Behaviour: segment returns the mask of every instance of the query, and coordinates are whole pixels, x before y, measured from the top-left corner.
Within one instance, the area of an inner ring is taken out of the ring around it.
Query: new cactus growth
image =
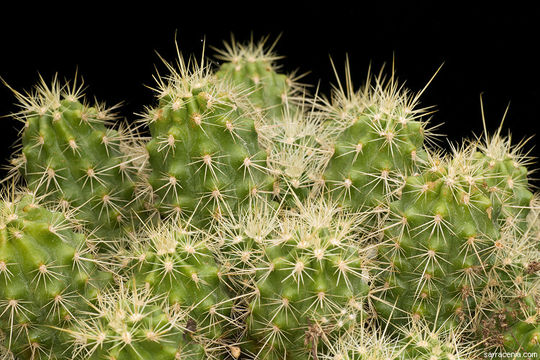
[[[434,325],[423,321],[416,321],[411,318],[411,322],[401,330],[404,334],[402,349],[401,359],[417,359],[421,360],[442,359],[474,359],[481,355],[477,346],[473,343],[469,342],[461,331],[456,329],[447,329],[443,327],[438,328]]]
[[[398,330],[402,335],[401,339],[392,338],[386,333],[388,326],[381,331],[373,331],[374,324],[366,323],[343,336],[332,339],[329,350],[319,353],[319,358],[331,360],[433,360],[437,359],[446,360],[462,359],[467,360],[477,359],[481,354],[478,348],[467,342],[466,338],[458,331],[434,327],[422,321],[415,321],[411,318],[407,324]]]
[[[114,125],[116,109],[84,101],[81,86],[40,83],[31,93],[14,92],[22,109],[13,116],[22,122],[22,151],[14,155],[0,203],[0,360],[148,360],[210,359],[295,360],[470,360],[498,352],[540,354],[540,276],[540,202],[529,181],[532,162],[523,151],[525,141],[513,146],[510,136],[488,135],[484,121],[484,137],[453,145],[449,152],[436,148],[424,117],[429,110],[418,108],[419,96],[400,86],[395,77],[385,78],[382,71],[358,90],[353,87],[348,61],[345,82],[334,87],[330,97],[308,94],[293,75],[283,75],[275,61],[280,59],[266,38],[257,43],[226,43],[217,58],[225,61],[216,70],[205,59],[185,61],[180,52],[177,64],[164,63],[169,74],[156,77],[157,104],[145,107],[138,125]]]
[[[239,44],[232,39],[231,43],[224,43],[225,49],[217,49],[218,54],[217,58],[225,61],[216,72],[216,76],[232,82],[248,92],[248,97],[258,113],[262,114],[262,122],[258,128],[259,142],[268,154],[268,164],[275,179],[274,194],[283,196],[293,190],[305,197],[313,183],[319,179],[328,151],[324,146],[327,134],[321,131],[321,117],[314,111],[312,98],[304,93],[303,85],[297,82],[301,77],[294,74],[287,75],[280,73],[276,61],[282,58],[273,52],[277,40],[270,46],[266,48],[267,37],[256,43]]]
[[[365,323],[359,326],[352,331],[340,336],[330,338],[329,345],[324,351],[320,351],[317,355],[318,359],[331,360],[399,360],[404,348],[398,341],[382,334],[384,332],[373,331],[373,324]]]
[[[276,55],[273,51],[278,39],[270,46],[266,46],[268,36],[257,43],[253,41],[246,44],[239,44],[233,37],[230,43],[224,43],[224,49],[216,49],[218,53],[217,59],[225,61],[216,72],[216,76],[229,80],[248,91],[250,100],[258,110],[268,116],[270,121],[280,122],[284,104],[300,90],[294,75],[288,76],[278,73],[279,67],[274,63],[283,57]]]

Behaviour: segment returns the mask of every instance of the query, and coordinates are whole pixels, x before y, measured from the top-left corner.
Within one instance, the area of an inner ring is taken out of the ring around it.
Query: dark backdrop
[[[200,55],[203,38],[208,45],[218,46],[233,33],[239,41],[269,35],[273,37],[283,34],[275,50],[286,57],[282,62],[284,71],[312,71],[303,81],[314,84],[320,81],[321,92],[328,93],[334,78],[329,59],[330,54],[339,68],[343,69],[346,53],[350,57],[353,80],[361,85],[370,62],[375,70],[394,59],[397,74],[413,92],[421,90],[440,65],[445,64],[422,97],[422,106],[435,106],[433,124],[444,123],[437,131],[446,135],[441,141],[455,141],[481,132],[480,94],[482,93],[488,128],[492,130],[497,128],[508,105],[509,110],[504,126],[505,132],[510,128],[516,141],[535,134],[540,117],[540,70],[536,53],[539,41],[538,12],[517,3],[503,6],[485,5],[420,6],[408,1],[370,5],[358,2],[353,6],[344,2],[328,1],[323,5],[306,2],[281,3],[273,1],[243,3],[223,2],[218,5],[203,1],[186,3],[178,1],[176,6],[155,3],[139,9],[135,5],[114,9],[97,3],[81,2],[77,7],[39,8],[22,5],[19,9],[3,10],[3,19],[0,23],[0,76],[17,90],[29,90],[38,79],[38,73],[49,81],[57,72],[61,78],[72,78],[77,68],[88,86],[87,94],[111,105],[122,101],[121,116],[134,119],[144,106],[153,102],[153,93],[144,85],[152,85],[156,65],[163,70],[156,52],[171,62],[175,57],[175,31],[181,51]],[[0,159],[7,158],[20,125],[8,117],[0,120]],[[17,110],[12,93],[3,84],[0,88],[0,115],[7,115]],[[537,141],[534,137],[527,148],[532,149]],[[538,149],[533,149],[531,155],[538,156]]]

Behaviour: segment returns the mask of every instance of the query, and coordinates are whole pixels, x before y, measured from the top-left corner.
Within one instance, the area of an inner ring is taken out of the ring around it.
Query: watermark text
[[[538,353],[534,352],[486,352],[482,355],[487,359],[521,359],[525,360],[532,359],[538,359]]]

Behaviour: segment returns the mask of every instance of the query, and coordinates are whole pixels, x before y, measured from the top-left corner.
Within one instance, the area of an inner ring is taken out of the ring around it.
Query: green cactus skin
[[[521,261],[509,262],[510,257],[503,259],[497,267],[499,278],[503,285],[499,286],[502,296],[495,297],[494,312],[492,309],[490,319],[497,318],[500,313],[499,308],[504,309],[505,319],[501,332],[503,339],[500,347],[512,352],[535,352],[540,355],[540,326],[538,322],[540,311],[540,296],[538,292],[540,264],[538,260],[540,255],[537,249],[538,243],[538,237],[526,239],[531,241],[522,241],[526,246],[519,244],[515,252],[522,251]],[[480,324],[485,326],[485,321]],[[481,326],[480,330],[486,329]]]
[[[87,227],[98,235],[110,238],[112,233],[121,234],[119,230],[131,216],[130,210],[133,204],[136,175],[133,166],[134,157],[131,150],[127,151],[131,140],[128,132],[120,132],[105,125],[113,119],[112,110],[100,105],[90,106],[79,101],[82,96],[80,87],[61,87],[55,78],[50,88],[44,81],[38,86],[33,94],[25,95],[16,93],[23,108],[21,119],[25,124],[22,139],[22,162],[20,167],[30,189],[62,208],[70,207],[77,209],[77,217],[84,222]]]
[[[128,285],[121,283],[118,287],[107,290],[99,297],[94,309],[86,318],[78,320],[73,326],[69,333],[72,338],[72,352],[75,359],[97,360],[102,359],[127,360],[144,360],[148,359],[167,360],[173,360],[182,359],[191,360],[216,359],[206,351],[204,346],[195,341],[189,331],[181,324],[185,322],[183,314],[174,312],[163,306],[163,297],[152,295],[150,288]]]
[[[407,173],[413,173],[415,156],[422,143],[418,123],[409,124],[406,129],[396,127],[391,118],[383,117],[377,121],[373,120],[376,110],[369,114],[369,110],[368,114],[359,117],[358,121],[342,133],[335,145],[335,150],[324,175],[325,180],[329,186],[330,191],[335,193],[346,205],[361,208],[365,206],[374,206],[387,203],[389,198],[393,196],[393,192],[400,187],[402,179]],[[388,136],[396,136],[399,140],[389,143]],[[407,139],[416,135],[417,141],[411,141]],[[379,128],[373,130],[373,123],[378,123]],[[399,149],[396,147],[399,141]]]
[[[231,318],[232,301],[222,280],[222,269],[215,262],[211,243],[202,231],[191,229],[169,224],[163,224],[158,227],[147,231],[142,236],[145,241],[127,254],[125,261],[134,272],[131,277],[137,285],[149,287],[153,294],[165,294],[168,302],[168,306],[175,311],[187,315],[183,327],[190,328],[193,333],[210,341],[225,343],[228,332],[235,331],[237,327]]]
[[[395,198],[404,182],[404,178],[417,172],[421,164],[426,161],[425,140],[430,141],[431,132],[426,129],[427,122],[420,119],[425,113],[427,109],[415,109],[419,96],[411,96],[407,90],[400,87],[393,76],[388,82],[380,75],[373,81],[368,77],[368,84],[358,91],[354,90],[350,77],[350,72],[347,66],[345,90],[341,84],[335,88],[332,99],[324,101],[322,105],[328,119],[327,125],[334,133],[333,153],[323,177],[330,192],[345,205],[358,209],[369,208],[386,205]]]
[[[386,236],[388,240],[379,248],[381,259],[388,268],[381,277],[382,287],[382,301],[376,303],[380,315],[389,319],[399,325],[403,312],[431,323],[444,324],[450,327],[475,316],[475,310],[480,301],[483,289],[491,285],[491,277],[500,247],[498,227],[491,217],[493,207],[488,194],[484,191],[479,167],[474,167],[470,157],[470,149],[455,153],[452,158],[431,160],[431,164],[423,174],[407,177],[401,198],[391,204],[392,215],[387,226]]]
[[[305,359],[323,345],[326,335],[343,331],[354,326],[358,317],[362,316],[369,291],[368,283],[370,259],[358,243],[361,233],[363,216],[348,215],[337,206],[322,201],[297,205],[298,212],[262,215],[256,212],[258,221],[248,222],[239,221],[236,237],[224,230],[223,241],[225,261],[230,267],[229,273],[233,277],[238,276],[245,287],[244,294],[250,294],[245,299],[248,304],[247,334],[249,341],[244,346],[244,351],[253,354],[259,359]]]
[[[146,121],[149,125],[152,138],[147,144],[151,169],[149,181],[156,198],[156,207],[163,216],[193,217],[193,222],[215,218],[235,210],[239,204],[247,207],[252,198],[267,197],[273,190],[273,178],[266,173],[266,152],[259,147],[256,129],[258,122],[257,117],[244,93],[238,91],[226,82],[219,80],[203,65],[187,70],[183,59],[179,59],[180,71],[168,64],[171,74],[166,78],[160,79],[159,90],[159,106],[149,110]]]
[[[539,354],[540,350],[539,342],[540,336],[540,328],[537,321],[533,323],[522,321],[515,324],[505,333],[504,340],[505,350],[510,351],[523,352]]]
[[[495,311],[489,312],[494,315],[481,322],[480,332],[488,329],[487,334],[491,333],[496,336],[487,339],[492,343],[501,351],[503,350],[511,352],[524,352],[540,354],[540,324],[538,323],[540,312],[540,297],[538,293],[538,262],[535,263],[530,263],[526,271],[519,272],[515,271],[510,279],[514,284],[514,286],[509,286],[505,296],[498,300],[499,306],[494,306]]]
[[[517,296],[506,302],[499,301],[496,311],[493,311],[493,316],[487,318],[482,321],[482,337],[486,343],[485,347],[489,352],[496,353],[507,353],[506,358],[516,359],[521,357],[525,352],[531,354],[536,353],[537,357],[540,352],[540,327],[538,323],[538,317],[540,309],[538,302],[538,293],[521,296]],[[514,353],[514,357],[509,355]]]
[[[50,211],[39,205],[32,194],[28,193],[12,198],[3,198],[0,204],[0,290],[0,328],[4,333],[4,347],[10,350],[19,359],[33,359],[46,355],[51,359],[62,358],[61,353],[65,347],[63,343],[65,337],[57,328],[67,327],[81,311],[85,311],[90,301],[96,297],[99,287],[112,278],[111,273],[98,271],[98,261],[94,260],[86,245],[84,235],[73,231],[69,222],[62,213]]]
[[[477,149],[472,158],[480,164],[483,175],[483,185],[489,194],[493,205],[492,216],[501,229],[501,244],[503,249],[495,261],[494,265],[496,277],[491,280],[490,292],[495,293],[484,300],[481,308],[487,310],[480,319],[478,329],[484,339],[498,351],[517,352],[534,352],[539,353],[537,315],[538,307],[533,300],[538,298],[537,291],[540,253],[538,251],[538,230],[537,226],[538,212],[534,197],[528,182],[528,168],[530,161],[522,152],[526,141],[513,146],[510,135],[504,137],[500,135],[502,124],[493,136],[488,136],[487,131],[483,139],[472,144]]]

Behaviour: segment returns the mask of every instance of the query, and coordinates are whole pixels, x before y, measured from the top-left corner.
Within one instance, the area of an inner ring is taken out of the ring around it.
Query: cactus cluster
[[[418,108],[420,96],[401,86],[394,74],[370,76],[361,88],[354,88],[348,62],[343,83],[339,77],[329,96],[310,93],[297,75],[283,73],[269,38],[242,44],[233,39],[215,52],[218,62],[182,58],[180,51],[176,64],[165,62],[167,74],[156,76],[156,103],[143,106],[137,120],[116,123],[119,107],[87,102],[81,85],[42,80],[31,92],[13,91],[21,109],[11,116],[23,123],[18,150],[13,154],[0,199],[0,360],[52,359],[165,360],[241,359],[342,360],[476,359],[487,356],[536,358],[540,352],[540,281],[540,199],[529,182],[533,164],[524,149],[525,142],[514,143],[499,130],[441,149],[434,140],[434,131],[425,118],[430,108]]]

